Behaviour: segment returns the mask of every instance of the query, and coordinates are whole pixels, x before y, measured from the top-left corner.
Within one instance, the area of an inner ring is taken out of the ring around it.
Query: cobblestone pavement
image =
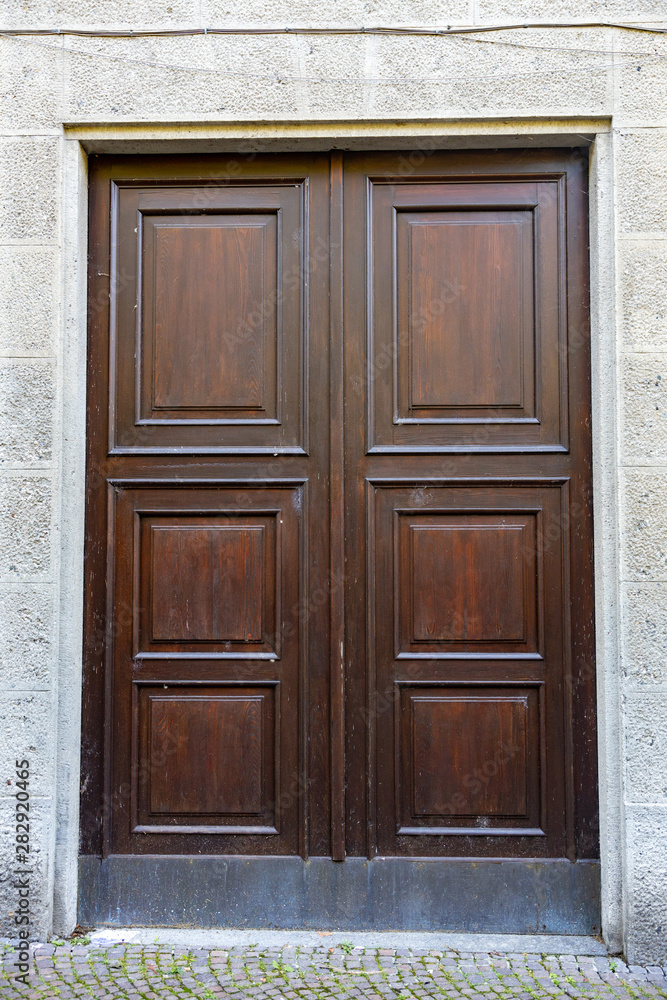
[[[397,948],[363,948],[344,942],[332,947],[233,947],[228,950],[188,949],[161,944],[90,944],[84,939],[33,946],[27,985],[17,980],[17,953],[11,946],[1,946],[3,975],[0,979],[1,1000],[20,998],[98,998],[102,1000],[154,1000],[158,998],[253,998],[259,1000],[284,997],[290,1000],[318,998],[408,1000],[412,998],[497,998],[504,1000],[556,997],[619,998],[667,997],[667,968],[628,966],[618,959],[597,956],[539,955],[511,953],[478,953]]]

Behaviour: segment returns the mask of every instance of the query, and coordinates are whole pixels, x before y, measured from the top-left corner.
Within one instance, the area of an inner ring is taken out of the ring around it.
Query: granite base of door
[[[404,930],[566,934],[589,935],[600,932],[600,870],[598,862],[538,861],[460,861],[350,858],[340,864],[327,859],[216,857],[115,856],[104,859],[88,855],[79,858],[79,923],[83,926],[130,926],[374,930]]]

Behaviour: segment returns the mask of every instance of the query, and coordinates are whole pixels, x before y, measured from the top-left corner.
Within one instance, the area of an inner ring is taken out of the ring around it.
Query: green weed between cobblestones
[[[270,1000],[285,996],[301,1000],[362,1000],[367,997],[394,1000],[422,1000],[426,998],[505,1000],[543,1000],[548,997],[591,998],[595,1000],[643,1000],[656,997],[667,998],[667,978],[639,970],[632,974],[623,963],[602,961],[598,969],[592,960],[557,959],[552,956],[512,956],[402,951],[355,948],[350,940],[335,947],[272,949],[251,948],[211,951],[180,950],[155,943],[151,946],[132,945],[90,946],[90,938],[82,935],[68,943],[59,939],[50,947],[36,946],[28,988],[16,981],[12,966],[14,948],[0,946],[2,962],[0,993],[2,1000],[71,998],[112,998],[116,1000],[153,1000],[157,997],[177,997],[181,1000],[215,1000],[228,997]]]

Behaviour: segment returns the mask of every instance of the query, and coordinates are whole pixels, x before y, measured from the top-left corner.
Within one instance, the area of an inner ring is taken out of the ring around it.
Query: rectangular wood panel
[[[150,806],[152,813],[233,814],[256,814],[260,811],[262,796],[262,752],[264,740],[262,730],[261,699],[247,696],[221,695],[157,695],[151,698],[149,722],[149,759],[151,771]],[[170,744],[173,751],[165,753],[163,747]],[[162,767],[158,764],[163,754],[167,757]]]
[[[237,509],[200,511],[172,509],[171,494],[165,493],[151,510],[137,509],[134,575],[137,581],[134,597],[135,650],[138,655],[153,655],[162,652],[207,653],[219,656],[279,656],[281,645],[277,627],[283,596],[278,570],[284,533],[278,511],[252,510],[252,501]]]
[[[412,569],[413,642],[446,640],[479,642],[490,641],[520,641],[525,638],[524,595],[519,533],[520,529],[480,526],[428,527],[412,525]]]
[[[398,267],[397,280],[398,308],[398,340],[408,340],[408,358],[400,357],[398,397],[408,403],[399,407],[399,417],[439,416],[429,410],[491,411],[500,408],[534,414],[532,347],[534,342],[532,299],[533,277],[532,213],[495,212],[480,213],[397,212]],[[400,382],[409,371],[410,384],[404,388]],[[523,358],[525,346],[529,349],[529,358]]]
[[[467,180],[414,176],[369,178],[368,198],[367,373],[367,419],[369,452],[427,452],[566,451],[568,422],[563,400],[567,385],[563,289],[560,277],[564,263],[559,228],[563,229],[564,198],[563,183],[550,179]]]
[[[275,215],[262,217],[226,215],[211,218],[194,216],[187,218],[144,217],[144,277],[142,297],[144,308],[144,391],[151,390],[145,411],[148,417],[154,410],[227,411],[249,411],[276,418],[276,349],[278,338],[276,323],[277,228]]]
[[[110,358],[109,443],[113,454],[194,453],[206,454],[301,453],[307,448],[307,373],[303,356],[308,337],[307,289],[309,204],[308,186],[302,178],[296,182],[247,184],[239,180],[208,188],[193,183],[159,189],[119,180],[112,183],[113,251],[110,262]]]

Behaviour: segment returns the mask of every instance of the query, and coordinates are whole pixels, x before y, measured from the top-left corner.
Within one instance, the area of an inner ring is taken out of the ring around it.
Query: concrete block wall
[[[298,124],[303,143],[314,128],[336,141],[356,123],[374,125],[374,138],[430,131],[455,144],[452,134],[522,136],[561,128],[601,132],[593,146],[591,246],[600,758],[604,922],[607,940],[634,961],[667,962],[667,365],[667,37],[600,27],[565,26],[442,38],[412,36],[225,36],[88,38],[71,35],[0,37],[0,917],[0,933],[12,933],[14,908],[12,820],[14,759],[29,758],[32,771],[33,933],[69,932],[76,919],[76,881],[85,413],[85,153],[78,139],[94,133],[118,139],[169,141],[188,125],[213,138],[230,134],[255,147],[263,142],[258,122],[273,123],[275,135]],[[141,0],[130,8],[119,0],[4,0],[0,28],[171,28],[272,25],[367,26],[512,23],[544,19],[544,5],[528,0],[340,0],[334,5],[291,0]],[[555,0],[548,8],[549,21],[622,21],[667,27],[663,0]]]
[[[62,332],[58,290],[60,265],[60,162],[63,131],[57,127],[57,102],[48,96],[54,89],[54,62],[29,94],[25,82],[31,74],[39,80],[44,61],[41,50],[34,69],[14,53],[2,63],[0,135],[0,778],[0,910],[5,934],[12,932],[18,902],[15,871],[15,761],[26,759],[30,762],[30,906],[34,935],[43,936],[51,931],[53,889],[55,809],[55,744],[59,661],[57,656],[59,552],[58,484],[60,451],[57,434],[59,355]],[[46,114],[52,116],[48,128],[44,128]],[[14,87],[18,92],[15,100],[8,97]]]

